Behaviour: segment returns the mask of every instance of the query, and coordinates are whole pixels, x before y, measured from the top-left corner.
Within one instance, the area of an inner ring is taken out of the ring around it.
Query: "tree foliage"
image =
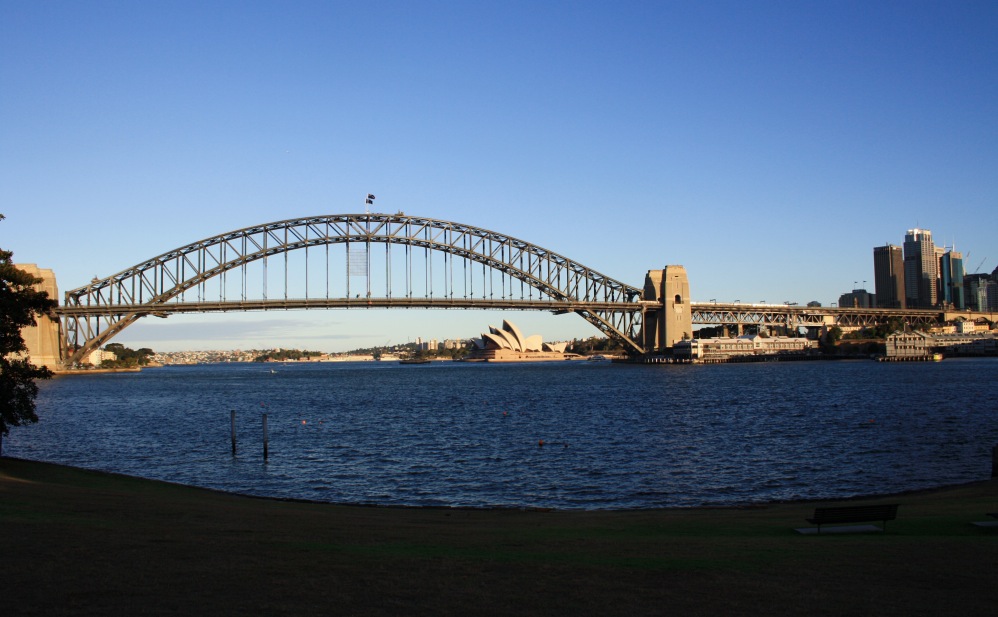
[[[155,352],[149,348],[141,348],[137,350],[130,349],[119,343],[110,343],[105,346],[105,351],[115,353],[116,360],[104,360],[101,364],[101,368],[130,368],[149,365],[150,358]]]
[[[315,351],[283,349],[266,352],[254,358],[254,362],[281,361],[297,361],[303,358],[322,356],[322,352]]]
[[[607,352],[612,353],[623,352],[623,347],[618,341],[602,336],[593,336],[585,339],[573,339],[570,344],[566,346],[566,351],[582,355],[587,355],[595,353],[602,353]]]
[[[36,316],[44,314],[55,308],[56,302],[48,297],[47,293],[33,288],[41,280],[14,266],[12,252],[0,249],[0,437],[9,434],[9,427],[36,422],[35,401],[38,390],[35,380],[49,378],[53,374],[47,368],[35,366],[19,355],[27,351],[21,332],[24,327],[36,325]]]

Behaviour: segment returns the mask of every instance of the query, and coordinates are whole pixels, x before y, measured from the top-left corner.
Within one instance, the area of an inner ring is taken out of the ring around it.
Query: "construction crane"
[[[987,257],[985,257],[974,270],[973,273],[979,273],[981,269],[984,264],[987,260]]]

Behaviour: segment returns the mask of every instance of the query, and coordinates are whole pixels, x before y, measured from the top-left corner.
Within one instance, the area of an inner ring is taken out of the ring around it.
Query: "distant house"
[[[87,362],[93,366],[100,366],[103,361],[113,361],[118,359],[115,353],[101,349],[95,349],[89,354]]]

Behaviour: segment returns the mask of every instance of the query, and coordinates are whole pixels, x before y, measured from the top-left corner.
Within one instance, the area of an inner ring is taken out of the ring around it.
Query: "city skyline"
[[[905,232],[903,246],[889,244],[873,247],[875,298],[863,298],[859,306],[875,306],[879,308],[913,308],[930,309],[940,307],[948,307],[981,311],[994,310],[996,303],[993,297],[998,290],[988,287],[998,287],[997,267],[990,275],[986,272],[967,272],[963,253],[950,246],[936,246],[930,229],[912,228]],[[844,306],[843,301],[856,302],[858,297],[866,293],[866,289],[854,289],[852,293],[841,295],[839,305]],[[978,270],[984,259],[973,269]],[[977,295],[978,288],[982,289],[982,295]]]
[[[998,6],[969,2],[905,5],[859,2],[830,5],[718,2],[692,6],[637,3],[510,3],[494,7],[442,2],[416,9],[402,2],[345,5],[181,2],[164,5],[5,2],[0,8],[0,88],[15,95],[0,98],[0,165],[0,246],[14,252],[15,261],[55,270],[60,293],[205,237],[257,224],[310,215],[363,212],[367,193],[379,196],[372,209],[450,220],[498,231],[544,247],[637,287],[648,270],[679,263],[688,270],[693,301],[833,302],[856,281],[875,281],[870,248],[912,227],[934,230],[937,244],[958,247],[968,274],[984,258],[987,273],[998,263],[991,218],[998,199],[998,78]],[[592,336],[598,331],[578,317],[542,314],[390,310],[207,315],[141,320],[113,340],[158,350],[288,346],[333,351],[404,342],[409,337],[457,338],[508,318],[551,341]]]

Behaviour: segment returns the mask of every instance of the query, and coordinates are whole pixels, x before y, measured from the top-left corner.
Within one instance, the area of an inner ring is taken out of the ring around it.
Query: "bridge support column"
[[[662,303],[662,308],[646,311],[643,317],[644,348],[650,352],[671,352],[676,342],[692,338],[692,314],[689,293],[689,284],[687,274],[684,267],[679,265],[669,265],[663,270],[650,270],[646,275],[643,299]]]
[[[60,323],[58,319],[54,320],[45,315],[36,318],[37,326],[29,326],[22,329],[21,334],[27,347],[27,353],[29,361],[37,366],[45,366],[53,370],[61,367]],[[34,264],[20,264],[15,267],[43,281],[35,285],[35,289],[47,292],[50,299],[58,301],[58,295],[55,275],[53,270],[39,268]]]
[[[735,337],[739,337],[743,335],[743,324],[737,323],[738,324],[726,325],[728,324],[722,326],[722,333],[725,338],[732,337],[732,329],[734,327]]]

